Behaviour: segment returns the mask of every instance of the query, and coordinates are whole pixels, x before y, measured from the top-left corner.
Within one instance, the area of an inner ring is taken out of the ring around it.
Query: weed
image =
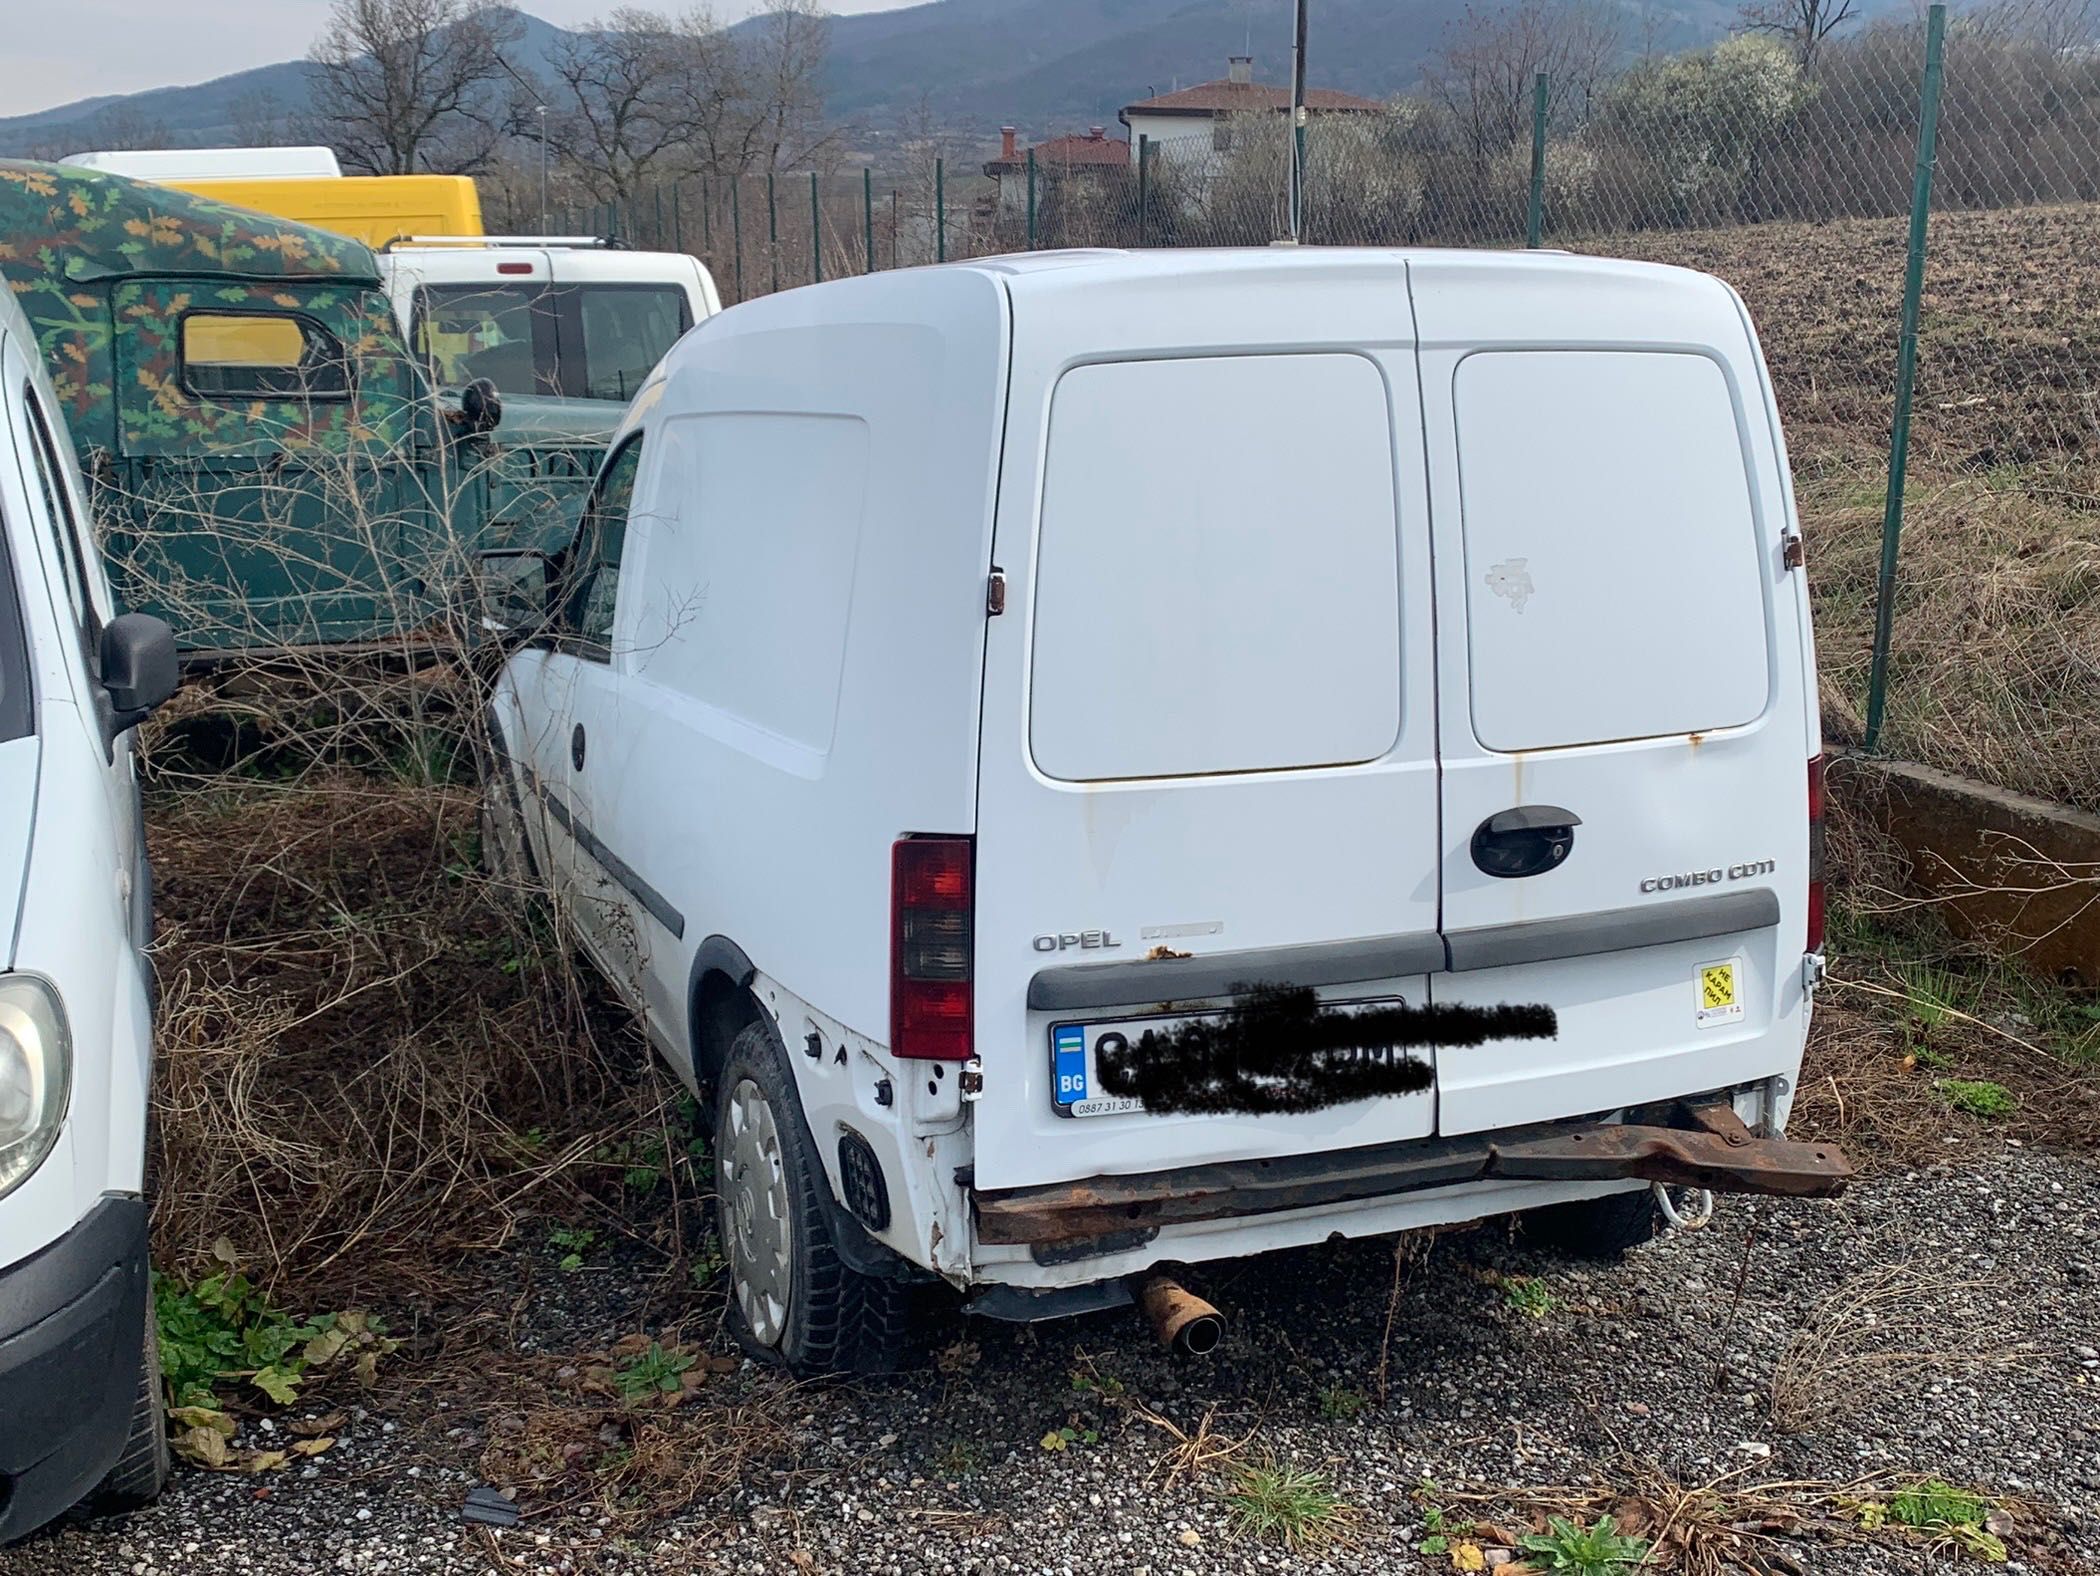
[[[1543,1280],[1536,1277],[1505,1277],[1502,1283],[1505,1300],[1512,1309],[1531,1318],[1544,1318],[1556,1305],[1556,1299]]]
[[[1100,1435],[1096,1429],[1067,1425],[1046,1432],[1040,1441],[1041,1448],[1048,1451],[1061,1451],[1076,1445],[1094,1445],[1099,1443]]]
[[[1546,1532],[1526,1534],[1519,1543],[1528,1558],[1526,1563],[1543,1571],[1571,1573],[1575,1576],[1614,1576],[1639,1564],[1648,1552],[1648,1540],[1621,1534],[1611,1516],[1604,1515],[1589,1527],[1561,1516],[1550,1516]]]
[[[1234,1466],[1225,1498],[1234,1533],[1279,1542],[1296,1553],[1334,1546],[1348,1537],[1360,1513],[1335,1493],[1323,1473],[1273,1463]]]
[[[937,1473],[944,1478],[957,1479],[975,1475],[982,1467],[980,1447],[966,1439],[958,1438],[949,1442],[937,1456],[933,1464]]]
[[[2017,1103],[2011,1092],[2003,1085],[1994,1081],[1947,1078],[1937,1081],[1937,1088],[1953,1109],[1971,1115],[1993,1119],[2008,1116],[2015,1111]]]
[[[293,1402],[305,1366],[299,1349],[322,1333],[318,1325],[300,1322],[270,1305],[243,1275],[230,1269],[186,1287],[168,1277],[155,1275],[153,1287],[163,1375],[173,1406],[219,1408],[215,1384],[242,1379],[280,1405]]]
[[[1367,1405],[1367,1399],[1361,1392],[1345,1386],[1328,1385],[1319,1392],[1318,1403],[1321,1415],[1330,1421],[1345,1422],[1353,1420]]]
[[[677,1395],[684,1389],[682,1376],[694,1367],[696,1359],[681,1348],[666,1348],[653,1340],[647,1349],[621,1364],[615,1374],[615,1381],[622,1396],[631,1400],[658,1394]]]
[[[577,1227],[557,1227],[549,1230],[547,1240],[549,1247],[563,1254],[558,1266],[565,1272],[574,1272],[583,1266],[586,1252],[597,1242],[597,1233],[594,1229]]]
[[[1445,1510],[1440,1502],[1441,1490],[1435,1482],[1425,1477],[1419,1481],[1413,1495],[1421,1509],[1421,1522],[1426,1535],[1419,1545],[1420,1552],[1433,1556],[1447,1553],[1451,1546],[1450,1527]]]
[[[1987,1498],[1931,1477],[1903,1487],[1885,1502],[1866,1502],[1853,1507],[1860,1525],[1868,1531],[1891,1525],[1935,1539],[1953,1542],[1978,1558],[1993,1563],[2005,1563],[2009,1554],[2002,1540],[1987,1527],[1994,1507]]]
[[[717,1249],[709,1248],[695,1253],[689,1260],[689,1272],[692,1283],[696,1289],[707,1289],[715,1283],[726,1267],[726,1261]]]
[[[1955,1020],[1958,1014],[1959,980],[1950,970],[1927,963],[1915,963],[1904,967],[1901,977],[1904,991],[1907,1022],[1912,1040],[1920,1045],[1936,1030]]]

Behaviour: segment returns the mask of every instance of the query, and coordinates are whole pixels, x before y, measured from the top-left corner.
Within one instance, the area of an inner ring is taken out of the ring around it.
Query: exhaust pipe
[[[1215,1351],[1223,1339],[1224,1319],[1216,1308],[1166,1275],[1155,1274],[1145,1278],[1138,1287],[1138,1301],[1163,1345],[1182,1356],[1206,1356]]]

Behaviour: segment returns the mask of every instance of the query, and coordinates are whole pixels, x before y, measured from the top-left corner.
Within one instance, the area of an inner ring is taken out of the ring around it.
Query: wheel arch
[[[713,1088],[736,1035],[749,1023],[769,1016],[750,987],[758,971],[749,957],[733,939],[718,933],[707,936],[698,946],[690,969],[688,994],[689,1026],[695,1081],[703,1088]]]

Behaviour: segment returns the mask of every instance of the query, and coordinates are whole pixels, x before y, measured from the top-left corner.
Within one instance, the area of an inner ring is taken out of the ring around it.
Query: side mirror
[[[556,580],[550,556],[537,549],[490,549],[477,554],[478,577],[473,590],[479,627],[502,636],[529,638],[542,630],[549,620],[552,589]]]
[[[104,629],[101,644],[102,681],[112,707],[111,732],[117,735],[136,725],[171,697],[180,683],[176,640],[170,627],[159,618],[137,611],[117,615]]]
[[[478,437],[493,431],[500,422],[503,408],[500,394],[492,381],[484,377],[472,380],[461,390],[459,415],[463,436]]]

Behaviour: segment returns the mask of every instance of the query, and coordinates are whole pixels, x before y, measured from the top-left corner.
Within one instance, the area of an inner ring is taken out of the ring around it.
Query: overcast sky
[[[0,0],[6,42],[0,45],[0,117],[21,114],[92,96],[192,83],[304,55],[327,13],[325,0],[15,0]],[[559,25],[573,25],[612,10],[619,0],[528,0],[523,8]],[[830,0],[830,10],[843,12],[889,9],[915,0]],[[760,0],[719,0],[717,13],[732,20],[757,8]]]

